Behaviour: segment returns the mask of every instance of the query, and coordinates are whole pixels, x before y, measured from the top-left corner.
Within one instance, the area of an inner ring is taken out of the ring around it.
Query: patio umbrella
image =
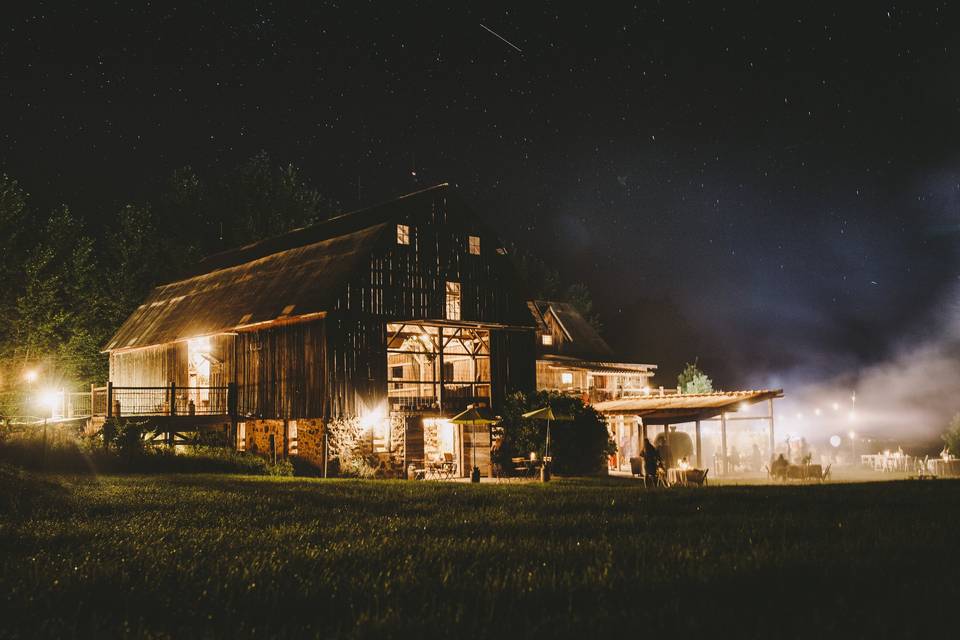
[[[553,413],[552,409],[549,405],[523,414],[522,417],[529,419],[542,419],[546,420],[546,440],[544,457],[548,459],[549,455],[551,437],[550,424],[551,420],[571,420],[571,418],[566,416],[558,416]],[[543,477],[544,481],[549,480],[548,462],[544,460]]]
[[[500,418],[491,414],[480,407],[470,406],[464,411],[451,418],[450,422],[456,424],[471,425],[473,467],[471,475],[471,482],[479,482],[480,475],[479,470],[476,464],[476,426],[482,426],[496,424],[500,422]]]

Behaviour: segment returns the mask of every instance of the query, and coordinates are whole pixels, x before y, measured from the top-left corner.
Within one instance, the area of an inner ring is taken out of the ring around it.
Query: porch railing
[[[108,384],[106,391],[106,407],[105,416],[149,416],[200,415],[230,415],[235,395],[234,385],[210,387],[179,387],[173,384],[160,387],[121,387]]]
[[[390,409],[395,411],[412,412],[435,410],[442,408],[445,413],[461,411],[471,404],[480,403],[490,404],[491,388],[490,383],[444,383],[442,401],[438,393],[439,384],[407,383],[393,381],[389,383],[388,398]]]

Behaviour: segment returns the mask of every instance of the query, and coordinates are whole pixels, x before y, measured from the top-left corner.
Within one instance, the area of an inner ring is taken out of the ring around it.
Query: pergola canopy
[[[783,397],[783,389],[761,390],[717,392],[694,394],[684,394],[674,393],[661,395],[657,391],[653,391],[648,395],[596,403],[591,406],[598,412],[605,415],[628,415],[637,416],[643,419],[644,424],[674,424],[699,421],[714,418],[726,412],[735,411],[744,404],[751,405],[764,401]]]

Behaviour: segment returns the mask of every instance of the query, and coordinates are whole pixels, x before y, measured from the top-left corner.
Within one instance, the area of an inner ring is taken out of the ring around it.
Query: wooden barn
[[[377,467],[383,473],[405,474],[409,468],[465,477],[475,448],[481,472],[489,476],[489,430],[462,428],[446,420],[472,403],[495,407],[511,390],[532,390],[535,385],[535,327],[518,278],[500,240],[449,186],[445,184],[205,259],[194,276],[155,288],[106,346],[110,359],[110,410],[125,415],[160,415],[171,424],[223,424],[238,448],[276,455],[297,455],[318,465]]]

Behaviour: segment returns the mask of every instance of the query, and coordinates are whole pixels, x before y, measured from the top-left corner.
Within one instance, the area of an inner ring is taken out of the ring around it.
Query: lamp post
[[[42,439],[42,458],[45,463],[47,447],[47,426],[48,420],[52,417],[58,402],[58,397],[55,391],[46,391],[39,396],[37,403],[41,408],[46,410],[44,413]]]
[[[856,434],[853,430],[848,433],[850,439],[851,445],[851,449],[852,463],[856,465],[856,461],[855,444]]]

